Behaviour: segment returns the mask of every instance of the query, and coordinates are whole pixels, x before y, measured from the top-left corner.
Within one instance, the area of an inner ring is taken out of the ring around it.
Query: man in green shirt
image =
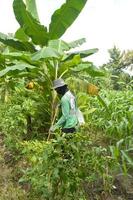
[[[56,129],[61,128],[64,133],[74,133],[76,131],[76,127],[78,123],[78,119],[76,113],[77,111],[76,100],[73,94],[71,93],[63,79],[59,78],[61,79],[58,79],[54,80],[53,84],[53,88],[56,90],[57,94],[61,95],[61,107],[62,115],[55,125],[53,125],[50,129],[50,131],[54,132]]]

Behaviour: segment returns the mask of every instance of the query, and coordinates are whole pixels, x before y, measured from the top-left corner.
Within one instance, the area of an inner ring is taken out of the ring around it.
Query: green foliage
[[[109,62],[103,65],[102,67],[105,71],[107,75],[107,77],[104,83],[109,86],[110,89],[121,90],[125,89],[129,85],[132,80],[132,78],[126,71],[122,70],[125,69],[129,71],[131,63],[132,63],[132,53],[130,51],[126,52],[125,51],[121,52],[120,49],[116,48],[116,46],[115,46],[111,49],[109,49],[109,52],[110,58]]]
[[[98,50],[96,49],[89,50],[82,52],[81,50],[81,55],[80,57],[80,52],[76,53],[69,54],[70,44],[65,42],[61,40],[52,40],[54,41],[49,41],[48,46],[42,48],[36,52],[32,54],[24,52],[11,52],[3,53],[2,52],[1,57],[3,60],[3,64],[7,64],[7,62],[9,66],[5,68],[0,71],[0,76],[4,78],[8,75],[10,79],[14,80],[15,82],[15,78],[26,77],[30,80],[35,80],[39,86],[44,88],[44,84],[45,86],[45,95],[44,99],[45,99],[47,103],[47,106],[50,110],[52,107],[52,112],[48,112],[51,114],[51,118],[45,128],[45,130],[49,128],[50,122],[52,123],[53,118],[54,114],[53,106],[54,106],[56,99],[57,98],[50,99],[49,101],[48,97],[52,96],[51,94],[52,80],[63,76],[67,77],[71,76],[72,72],[72,68],[76,70],[76,67],[80,69],[80,73],[84,72],[85,73],[91,76],[100,76],[104,74],[98,70],[97,71],[91,62],[88,67],[87,62],[85,63],[83,62],[81,58],[85,56],[85,57],[90,55],[96,52]],[[76,46],[82,43],[82,41],[77,41],[74,45]],[[44,110],[44,116],[47,115],[47,110],[48,109]],[[7,92],[8,94],[8,89],[6,89],[6,94]],[[82,64],[84,63],[84,67]],[[43,95],[42,93],[41,98]],[[7,94],[5,95],[8,96]]]
[[[78,46],[79,46],[85,42],[84,38],[74,41],[70,43],[67,43],[61,40],[50,40],[55,38],[59,39],[66,30],[73,22],[79,14],[83,8],[87,0],[74,1],[69,0],[64,3],[61,8],[54,12],[52,17],[50,26],[48,34],[47,28],[43,26],[39,23],[37,15],[36,2],[34,1],[27,0],[25,5],[23,0],[14,0],[13,5],[15,16],[21,27],[18,30],[15,34],[15,37],[10,40],[5,36],[1,35],[1,40],[3,42],[8,45],[19,50],[19,52],[11,52],[14,50],[10,49],[7,54],[7,52],[1,55],[1,60],[3,60],[3,64],[11,66],[4,69],[2,69],[1,76],[6,76],[7,74],[14,77],[14,68],[16,73],[16,69],[17,67],[17,72],[22,74],[20,71],[27,69],[28,74],[35,74],[32,76],[36,76],[42,73],[42,66],[45,66],[45,77],[50,83],[49,87],[51,87],[51,83],[53,79],[64,76],[69,76],[71,72],[71,68],[73,68],[77,65],[83,62],[82,58],[89,56],[97,52],[99,49],[93,49],[75,52],[70,53],[69,50]],[[34,71],[26,68],[27,64],[39,67]],[[86,73],[92,74],[96,74],[96,72],[93,68],[94,66],[92,65],[90,70]],[[32,53],[28,53],[30,47],[25,44],[33,46],[35,53],[31,52]],[[22,61],[22,65],[19,63],[13,63],[14,59]],[[40,45],[41,48],[36,52],[36,45]],[[69,13],[69,20],[65,13],[65,12]],[[31,13],[31,8],[33,9],[33,13]],[[33,42],[29,42],[31,37],[32,41]],[[57,29],[55,32],[55,26]],[[61,31],[63,26],[63,32]],[[21,48],[18,49],[18,45]],[[27,51],[26,53],[21,51]],[[4,36],[4,41],[2,38]],[[25,66],[23,65],[25,61]]]
[[[58,59],[60,57],[60,53],[59,55],[58,51],[56,51],[56,50],[49,47],[43,47],[42,49],[32,55],[32,60],[35,61],[43,59],[51,58],[49,59],[56,58]]]
[[[66,56],[65,60],[69,60],[73,58],[75,55],[80,55],[81,58],[84,58],[89,56],[97,52],[99,50],[96,48],[94,49],[86,50],[82,51],[72,52],[73,53],[68,53],[67,58]]]
[[[61,8],[55,11],[51,18],[51,22],[49,26],[49,31],[50,39],[57,39],[61,37],[67,29],[74,21],[77,17],[85,5],[87,1],[88,0],[79,0],[78,2],[75,0],[67,0],[65,4],[63,4]]]
[[[74,48],[79,46],[86,42],[86,39],[84,38],[80,38],[82,39],[76,40],[74,41],[69,43],[70,48]]]
[[[0,71],[0,77],[4,76],[6,73],[6,75],[10,73],[12,76],[13,74],[13,70],[14,72],[17,71],[24,71],[24,69],[32,69],[36,68],[32,65],[30,65],[25,63],[19,62],[21,63],[18,62],[17,64],[9,67],[7,67],[4,69]]]
[[[18,22],[23,29],[26,34],[30,37],[31,37],[33,42],[38,45],[46,45],[48,40],[47,28],[40,24],[36,19],[32,17],[31,13],[26,10],[26,7],[22,0],[14,0],[13,5],[15,16]]]
[[[84,114],[87,123],[86,125],[88,130],[92,132],[91,134],[92,140],[95,140],[96,144],[99,143],[106,147],[109,146],[111,154],[111,157],[115,159],[116,163],[115,169],[115,173],[122,172],[127,175],[131,173],[133,168],[132,149],[133,142],[132,138],[133,130],[133,102],[132,104],[133,96],[133,92],[129,90],[125,91],[107,91],[103,90],[105,91],[101,91],[100,95],[104,100],[106,104],[108,109],[107,109],[101,104],[99,100],[99,96],[95,97],[88,96],[84,93],[78,93],[77,97],[80,107]],[[81,87],[81,82],[78,88]]]
[[[115,159],[119,166],[121,171],[126,175],[131,171],[132,171],[133,165],[132,153],[133,149],[132,146],[133,148],[133,140],[131,136],[123,138],[121,138],[118,142],[117,141],[115,145],[110,146],[110,150],[112,154],[112,157]]]
[[[54,49],[60,53],[62,55],[63,54],[64,56],[64,51],[68,51],[70,48],[69,43],[64,42],[66,41],[60,40],[50,40],[48,44],[49,47]]]
[[[80,71],[83,75],[83,72],[87,72],[85,73],[89,75],[92,77],[97,77],[98,75],[98,77],[106,75],[102,72],[102,71],[97,69],[93,64],[94,63],[88,62],[84,62],[78,65],[74,68],[71,70],[76,73],[78,72],[79,73]]]
[[[33,90],[28,90],[25,88],[26,80],[25,78],[16,80],[16,84],[13,87],[8,101],[5,105],[1,104],[1,110],[0,117],[1,121],[0,126],[2,132],[4,132],[6,144],[11,151],[17,152],[16,159],[21,156],[21,159],[26,160],[26,167],[20,166],[19,171],[23,176],[20,180],[21,185],[29,184],[31,188],[29,192],[29,198],[51,199],[61,199],[68,200],[73,198],[77,199],[81,198],[86,199],[89,197],[85,188],[94,187],[96,182],[97,186],[102,178],[102,183],[100,183],[101,190],[110,192],[113,184],[113,173],[117,171],[124,172],[126,175],[132,168],[132,132],[133,128],[132,123],[133,117],[132,102],[133,96],[132,91],[101,91],[100,96],[103,98],[109,109],[109,114],[96,97],[92,97],[84,93],[80,93],[83,81],[82,82],[77,78],[79,82],[78,88],[78,94],[72,80],[70,80],[71,86],[73,86],[77,96],[78,103],[85,116],[86,124],[84,128],[78,133],[74,135],[60,135],[60,133],[55,134],[50,141],[43,140],[41,139],[46,139],[50,122],[51,109],[49,105],[51,96],[49,96],[50,92],[45,84],[49,84],[48,80],[44,80],[43,72],[39,78],[35,78],[37,81]],[[30,115],[32,131],[29,130],[27,120]],[[44,71],[45,67],[40,71],[40,73]],[[43,86],[43,90],[39,88]]]
[[[112,140],[116,141],[128,136],[131,136],[133,128],[132,119],[133,121],[133,107],[132,103],[133,95],[132,91],[125,91],[121,92],[115,91],[103,91],[103,93],[101,93],[101,95],[106,103],[108,107],[109,111],[109,114],[105,109],[105,108],[98,103],[98,101],[97,97],[91,97],[89,98],[91,106],[97,108],[97,109],[90,118],[90,125],[94,126],[104,131]]]
[[[29,199],[57,200],[61,199],[68,200],[75,199],[84,200],[90,198],[89,187],[97,189],[101,185],[101,191],[111,192],[113,177],[113,173],[117,171],[122,172],[126,174],[132,171],[133,162],[132,157],[132,147],[133,143],[132,139],[133,127],[133,104],[132,79],[120,70],[128,63],[132,64],[132,60],[130,55],[124,58],[125,54],[115,47],[109,51],[110,55],[110,61],[102,67],[102,70],[98,69],[89,61],[85,62],[83,59],[97,52],[97,48],[81,51],[69,51],[72,49],[80,46],[85,42],[84,38],[68,43],[59,39],[78,16],[85,5],[86,0],[69,0],[53,13],[48,33],[47,28],[40,24],[37,12],[35,0],[26,0],[24,5],[23,0],[14,0],[13,5],[15,16],[20,25],[14,37],[0,34],[0,41],[10,47],[0,46],[0,64],[1,62],[0,81],[0,106],[1,110],[0,115],[0,128],[2,133],[4,133],[4,140],[6,145],[11,152],[16,155],[16,160],[22,159],[22,163],[26,160],[25,166],[19,166],[20,177],[23,173],[19,183],[23,185],[28,184],[32,187],[29,192]],[[78,104],[85,117],[86,123],[84,127],[80,128],[79,133],[67,135],[60,133],[56,133],[51,136],[52,140],[46,141],[50,126],[54,119],[54,109],[58,101],[55,94],[51,90],[52,80],[60,77],[64,77],[76,95]],[[89,96],[86,92],[88,83],[97,83],[102,89],[99,96]],[[105,86],[114,90],[105,90]],[[116,89],[122,90],[125,87],[124,91],[116,91]],[[94,186],[96,182],[98,186]],[[130,62],[127,62],[128,58]]]
[[[24,177],[19,181],[28,181],[32,186],[32,191],[34,194],[44,198],[45,199],[62,199],[66,200],[72,199],[81,198],[85,197],[85,191],[83,183],[87,181],[89,185],[90,184],[95,181],[97,181],[98,177],[103,177],[104,183],[110,182],[110,177],[107,171],[108,167],[113,168],[115,162],[109,157],[106,149],[101,147],[94,147],[88,136],[82,133],[82,134],[77,133],[76,135],[61,135],[56,133],[55,138],[48,142],[44,141],[40,142],[39,141],[25,142],[22,143],[23,153],[27,158],[28,162],[30,166],[25,172]]]
[[[19,28],[15,33],[15,38],[16,38],[22,41],[28,41],[29,39],[28,35],[26,35],[23,29],[24,28]]]
[[[123,57],[123,61],[124,67],[127,67],[133,64],[133,51],[132,50],[128,50],[127,53],[126,51]]]
[[[68,0],[62,5],[60,9],[56,10],[53,14],[51,18],[51,22],[49,26],[49,32],[47,31],[47,27],[44,26],[40,24],[36,6],[36,4],[35,0],[33,1],[27,0],[26,2],[26,6],[23,1],[24,0],[14,0],[13,5],[15,16],[18,22],[25,33],[26,34],[30,37],[35,44],[43,46],[48,44],[48,40],[55,39],[57,39],[61,37],[78,16],[85,5],[86,4],[86,0],[79,0],[77,4],[77,0],[71,1],[73,0]]]
[[[18,141],[22,139],[21,138],[22,134],[26,134],[26,120],[23,114],[22,112],[21,114],[21,106],[19,105],[15,105],[11,107],[10,105],[2,105],[1,112],[1,121],[0,126],[2,131],[4,132],[5,136],[5,142],[9,149],[16,150],[18,149]],[[15,116],[17,117],[14,117]]]
[[[36,1],[37,0],[26,0],[26,6],[27,10],[31,13],[33,17],[37,19],[39,22],[39,18],[37,10]]]
[[[10,93],[8,93],[8,100],[5,104],[1,103],[1,112],[0,119],[1,117],[0,127],[2,131],[5,135],[5,141],[8,147],[8,148],[16,150],[18,149],[18,142],[27,139],[27,140],[35,138],[43,138],[47,137],[48,127],[49,129],[50,123],[50,119],[51,111],[49,103],[49,101],[51,97],[49,95],[45,96],[44,95],[42,89],[41,91],[39,87],[38,84],[34,90],[29,90],[25,88],[25,82],[21,82],[18,86],[18,82],[16,80],[16,84],[13,86],[14,92]],[[30,119],[32,121],[29,121],[29,117]]]
[[[30,42],[24,41],[20,41],[17,39],[13,37],[6,35],[2,33],[0,33],[0,42],[1,42],[6,45],[14,48],[15,49],[22,51],[28,51],[33,53],[34,51],[35,53],[35,48]]]
[[[108,50],[108,51],[110,55],[110,64],[111,66],[109,67],[116,69],[120,69],[121,67],[121,60],[123,55],[119,49],[118,48],[117,49],[115,45],[113,48]]]

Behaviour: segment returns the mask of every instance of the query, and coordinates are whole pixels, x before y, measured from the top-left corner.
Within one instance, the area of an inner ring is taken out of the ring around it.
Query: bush
[[[113,168],[114,164],[114,160],[109,156],[107,149],[100,147],[94,147],[88,136],[82,133],[78,133],[74,135],[65,135],[56,134],[54,139],[50,141],[46,141],[38,142],[40,141],[25,142],[21,143],[23,150],[22,149],[23,154],[27,157],[28,162],[30,166],[25,172],[24,176],[20,180],[20,182],[27,182],[31,184],[32,189],[31,193],[38,196],[43,199],[54,200],[62,199],[66,200],[73,199],[84,199],[83,197],[86,193],[84,186],[85,181],[86,182],[91,185],[94,181],[98,181],[102,177],[103,186],[106,190],[110,189],[112,179],[107,170]]]
[[[8,148],[14,150],[18,148],[18,142],[22,141],[23,140],[29,140],[35,138],[44,138],[45,134],[48,130],[50,125],[50,106],[46,106],[46,98],[41,94],[39,90],[37,91],[29,91],[22,87],[23,88],[18,88],[17,87],[16,92],[14,92],[7,103],[3,103],[1,102],[0,106],[1,110],[0,117],[0,126],[1,132],[3,132],[5,136],[5,141]]]

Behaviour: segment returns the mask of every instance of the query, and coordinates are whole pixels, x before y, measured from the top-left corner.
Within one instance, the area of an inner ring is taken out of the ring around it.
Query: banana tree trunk
[[[57,95],[55,91],[54,91],[53,95],[53,99],[51,105],[51,126],[54,124],[58,113],[58,107],[56,102],[57,98]],[[59,65],[58,61],[56,61],[54,62],[55,72],[55,79],[59,78],[58,77],[58,69]],[[50,137],[51,134],[49,130],[47,141],[48,139],[49,141]]]
[[[51,106],[52,113],[51,114],[51,125],[53,125],[54,124],[57,113],[57,109],[56,102],[57,96],[56,92],[54,92],[53,97],[52,103]],[[58,68],[59,64],[58,61],[56,61],[54,62],[55,72],[55,79],[59,78],[58,77]]]

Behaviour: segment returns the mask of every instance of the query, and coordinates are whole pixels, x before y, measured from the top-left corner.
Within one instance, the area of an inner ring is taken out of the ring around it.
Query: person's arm
[[[62,127],[62,126],[65,122],[69,116],[70,112],[70,107],[68,99],[64,98],[65,99],[62,99],[61,103],[62,115],[56,124],[53,126],[54,130],[56,130],[58,128]]]

